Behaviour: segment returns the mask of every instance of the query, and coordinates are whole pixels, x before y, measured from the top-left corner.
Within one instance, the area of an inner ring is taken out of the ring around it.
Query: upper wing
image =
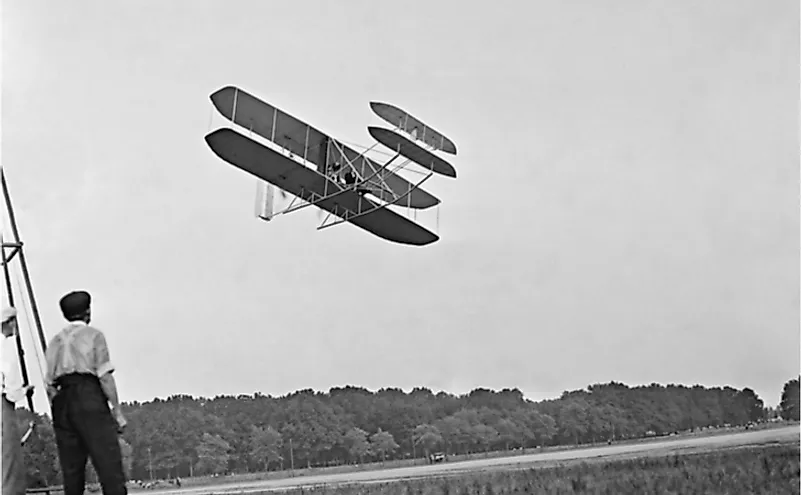
[[[286,191],[307,201],[314,201],[314,195],[323,196],[344,190],[339,184],[279,153],[230,129],[224,128],[212,132],[204,138],[214,153],[227,162]],[[340,216],[346,211],[353,214],[368,213],[348,221],[384,239],[398,243],[416,245],[426,245],[439,240],[438,236],[419,225],[385,207],[372,202],[363,196],[353,191],[345,191],[332,198],[317,202],[318,207]]]
[[[378,164],[315,128],[234,86],[227,86],[217,91],[210,96],[212,103],[224,117],[303,158],[316,166],[322,174],[331,165],[338,162],[343,165],[348,161],[354,164],[362,177],[372,175],[381,168]],[[379,173],[372,182],[374,186],[370,192],[385,202],[391,202],[412,188],[412,184],[400,176],[387,169]],[[419,209],[424,209],[437,205],[440,201],[429,193],[421,189],[416,189],[403,201],[403,206]]]
[[[370,105],[375,114],[387,122],[399,128],[409,134],[416,134],[415,138],[438,150],[455,155],[457,154],[456,146],[452,141],[441,133],[425,124],[404,110],[390,104],[378,102],[370,102]]]

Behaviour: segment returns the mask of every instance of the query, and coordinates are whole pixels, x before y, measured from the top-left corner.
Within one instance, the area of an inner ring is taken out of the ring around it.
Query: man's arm
[[[44,382],[48,399],[51,404],[57,393],[57,389],[54,382],[54,377],[57,355],[57,346],[61,344],[58,340],[53,339],[48,346],[45,352],[46,371],[44,378]]]
[[[30,386],[23,386],[16,344],[11,338],[7,338],[2,349],[2,367],[4,383],[4,389],[7,399],[13,403],[16,403],[24,399]]]
[[[117,410],[119,407],[119,400],[115,381],[112,373],[110,372],[103,375],[100,379],[101,387],[109,402],[113,410]]]
[[[104,335],[99,330],[95,336],[94,343],[95,371],[100,381],[102,389],[108,400],[111,404],[113,410],[119,408],[119,401],[116,383],[113,376],[114,367],[111,362],[109,350]]]
[[[108,401],[111,405],[112,413],[118,424],[120,433],[127,423],[120,408],[119,399],[115,380],[113,376],[114,367],[110,359],[110,355],[106,341],[102,332],[98,331],[95,337],[94,343],[95,371],[100,381],[101,387]]]

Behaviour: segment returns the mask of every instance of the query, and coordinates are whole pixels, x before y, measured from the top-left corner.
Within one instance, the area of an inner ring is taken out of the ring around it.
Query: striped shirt
[[[114,367],[110,360],[110,355],[104,335],[101,331],[80,321],[76,321],[71,323],[52,339],[47,349],[46,354],[47,369],[45,379],[46,384],[53,386],[58,378],[65,375],[74,373],[93,374],[99,378],[114,371]]]

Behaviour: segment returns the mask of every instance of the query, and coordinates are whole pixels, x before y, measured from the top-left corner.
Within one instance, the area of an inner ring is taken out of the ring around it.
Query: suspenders
[[[70,325],[57,335],[57,339],[61,345],[60,368],[62,370],[67,370],[70,363],[70,359],[72,356],[71,352],[72,344],[79,330],[77,325]],[[54,377],[55,381],[59,377]]]

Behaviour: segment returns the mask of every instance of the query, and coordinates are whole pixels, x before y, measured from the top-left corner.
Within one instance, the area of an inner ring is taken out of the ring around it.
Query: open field
[[[183,488],[197,488],[207,486],[218,488],[233,484],[242,484],[295,477],[354,473],[367,471],[388,470],[428,465],[427,461],[423,458],[401,459],[388,460],[384,463],[378,462],[370,462],[356,465],[350,464],[324,467],[296,468],[293,472],[288,469],[276,471],[249,473],[241,473],[220,477],[201,476],[183,479]],[[600,446],[607,446],[606,441],[593,444],[548,446],[536,449],[501,451],[491,451],[487,453],[459,454],[448,455],[448,462],[463,462],[477,459],[500,458],[513,458],[527,455],[590,449]],[[697,438],[718,435],[725,435],[746,431],[744,426],[709,428],[691,432],[683,432],[669,436],[670,441],[680,438]],[[619,446],[634,444],[652,443],[656,441],[664,441],[667,437],[644,437],[619,440],[614,443]],[[783,428],[789,425],[800,426],[798,422],[769,422],[753,426],[756,430]],[[150,488],[157,490],[172,488],[169,484]],[[140,489],[134,485],[129,488],[134,491]]]
[[[290,489],[280,492],[289,495],[498,495],[525,493],[617,495],[622,494],[682,494],[686,493],[768,495],[797,495],[801,487],[800,446],[796,441],[713,449],[705,452],[685,453],[679,452],[669,455],[647,455],[624,460],[614,456],[582,460],[559,461],[540,464],[519,469],[498,468],[464,473],[457,475],[367,483],[347,483]]]
[[[349,483],[371,483],[404,480],[434,476],[445,476],[490,469],[516,469],[551,465],[561,461],[660,456],[676,453],[700,452],[733,447],[777,443],[798,443],[800,431],[798,424],[771,429],[766,429],[716,435],[676,437],[645,442],[609,445],[569,450],[542,452],[506,457],[485,458],[439,464],[343,473],[320,474],[290,478],[238,482],[234,481],[220,484],[176,489],[159,490],[159,494],[194,495],[240,493],[254,493],[303,487]]]

